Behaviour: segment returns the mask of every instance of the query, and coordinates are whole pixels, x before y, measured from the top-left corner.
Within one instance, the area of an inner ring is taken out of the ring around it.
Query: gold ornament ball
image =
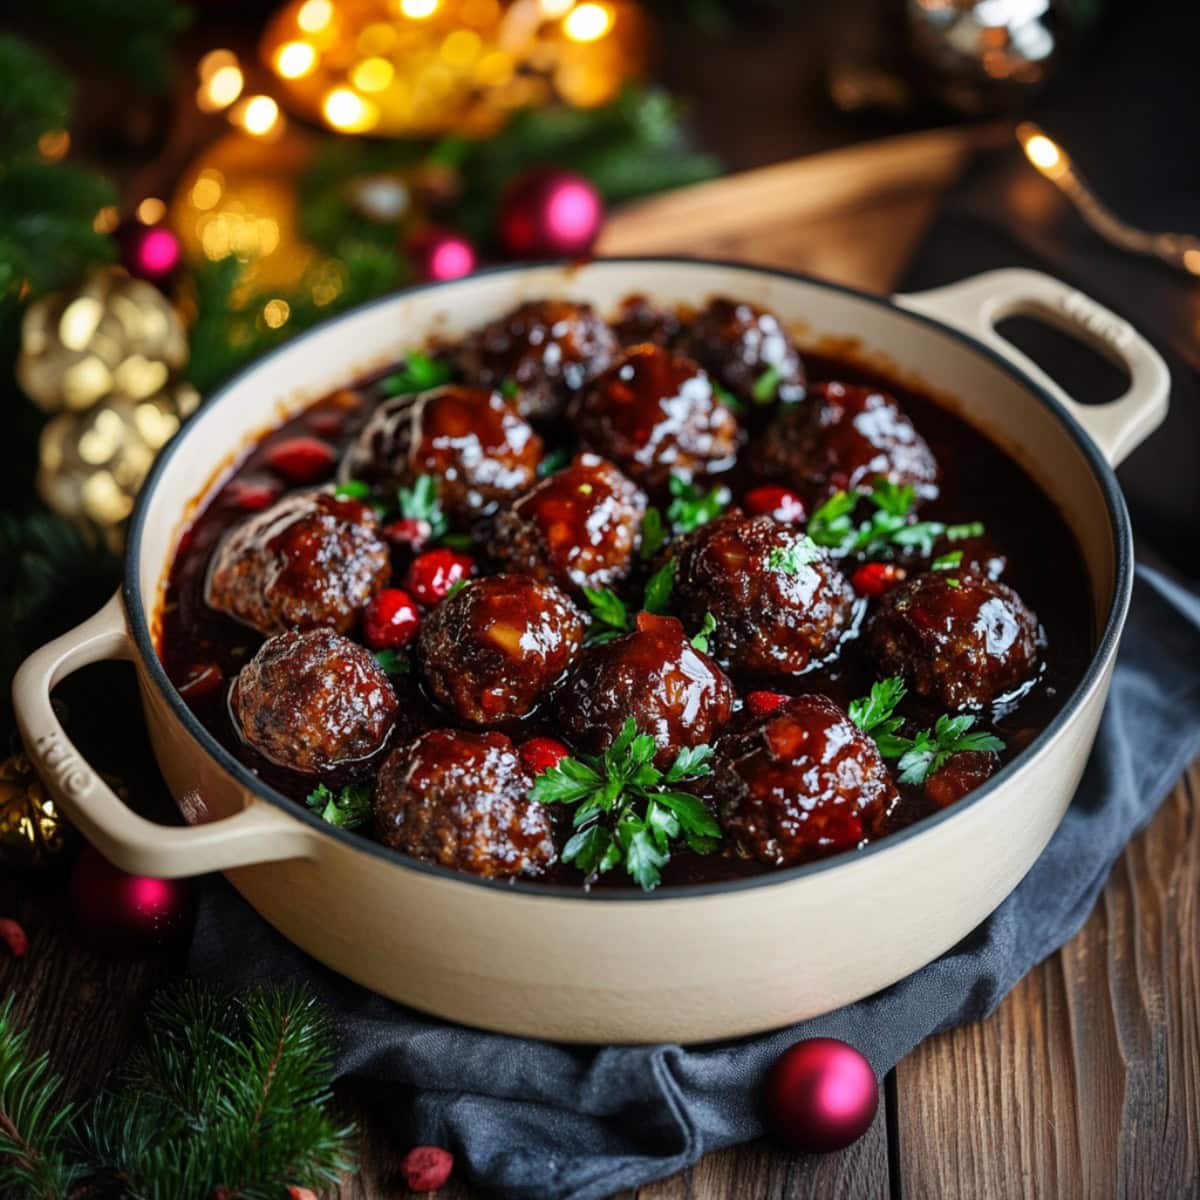
[[[49,421],[42,431],[39,453],[38,491],[47,506],[84,528],[99,533],[106,546],[118,551],[123,541],[123,524],[131,510],[137,493],[157,453],[179,428],[182,419],[195,409],[199,397],[189,385],[180,383],[159,394],[134,402],[122,399],[108,399],[84,413],[63,413]]]
[[[61,852],[67,841],[68,826],[24,753],[19,753],[0,763],[0,863],[9,867],[40,867]]]
[[[28,395],[46,412],[83,412],[105,398],[137,403],[159,394],[188,359],[188,345],[182,322],[170,302],[152,285],[113,267],[90,272],[78,288],[47,295],[30,305],[22,322],[21,347],[16,366],[17,380]]]

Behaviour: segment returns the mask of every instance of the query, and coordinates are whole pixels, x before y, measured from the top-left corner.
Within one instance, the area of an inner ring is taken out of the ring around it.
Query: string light
[[[203,80],[197,94],[197,101],[202,110],[208,112],[217,112],[226,108],[234,102],[241,93],[244,85],[244,77],[240,67],[234,64],[228,64],[219,67]]]
[[[338,130],[349,132],[360,132],[370,129],[375,123],[375,108],[350,88],[334,88],[326,95],[323,107],[324,114],[329,123]]]
[[[597,41],[608,33],[613,23],[612,11],[605,5],[597,3],[583,3],[569,12],[563,22],[563,31],[567,37],[573,41],[583,43]]]
[[[320,33],[330,24],[333,16],[333,6],[330,0],[307,0],[302,5],[297,13],[296,22],[300,29],[308,33]]]
[[[256,95],[248,98],[239,109],[236,115],[236,122],[253,136],[260,137],[266,136],[274,131],[280,122],[280,113],[278,105],[274,99],[265,95]]]
[[[432,16],[438,8],[438,0],[401,0],[400,5],[401,14],[410,19],[419,20]]]
[[[276,53],[274,68],[283,79],[298,79],[310,74],[317,64],[317,54],[311,43],[300,41],[291,41],[283,44]]]
[[[119,212],[115,206],[104,206],[97,213],[93,220],[92,226],[95,232],[102,234],[107,234],[115,231],[119,223]]]
[[[166,213],[166,205],[160,198],[150,196],[144,199],[139,203],[135,211],[137,219],[145,225],[152,225],[161,221]]]
[[[263,320],[268,327],[274,329],[282,327],[290,317],[290,306],[287,301],[280,298],[268,300],[263,309]]]
[[[61,159],[68,153],[70,146],[70,133],[62,128],[44,131],[37,140],[37,148],[41,156],[50,161],[56,161]]]

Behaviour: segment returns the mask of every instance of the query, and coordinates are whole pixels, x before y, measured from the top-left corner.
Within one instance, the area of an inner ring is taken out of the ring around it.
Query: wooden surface
[[[1176,787],[1149,828],[1134,840],[1116,866],[1094,913],[1077,937],[1028,976],[987,1021],[931,1039],[901,1063],[888,1080],[877,1122],[859,1143],[837,1156],[806,1158],[761,1143],[711,1154],[679,1176],[637,1190],[637,1200],[799,1200],[806,1197],[1057,1198],[1200,1196],[1200,765]],[[975,137],[984,135],[918,135],[902,147],[858,148],[721,181],[633,208],[609,222],[603,248],[611,252],[686,251],[777,263],[876,291],[888,291]],[[35,1047],[47,1049],[75,1092],[90,1090],[126,1051],[149,993],[179,968],[175,961],[125,962],[92,954],[74,942],[66,916],[62,879],[52,876],[30,880],[0,877],[0,913],[21,919],[32,937],[31,955],[19,963],[0,953],[0,996],[16,992],[18,1015],[33,1025]],[[406,1194],[397,1167],[404,1148],[347,1093],[343,1101],[363,1118],[359,1174],[343,1186],[339,1200],[378,1200]],[[472,1193],[455,1182],[439,1195],[460,1200]]]

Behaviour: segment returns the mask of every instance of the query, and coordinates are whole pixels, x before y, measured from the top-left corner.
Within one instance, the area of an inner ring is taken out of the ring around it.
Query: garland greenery
[[[0,1189],[35,1200],[174,1200],[218,1196],[228,1200],[278,1200],[285,1184],[320,1189],[332,1186],[351,1165],[349,1146],[355,1130],[331,1115],[332,1044],[326,1021],[311,996],[299,990],[259,990],[235,997],[189,982],[159,996],[149,1010],[145,1037],[107,1091],[81,1105],[64,1101],[62,1080],[51,1070],[46,1055],[29,1055],[27,1033],[13,1021],[11,998],[0,1006]]]

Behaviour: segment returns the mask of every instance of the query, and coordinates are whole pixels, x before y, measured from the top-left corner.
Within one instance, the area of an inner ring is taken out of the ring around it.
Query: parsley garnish
[[[443,599],[448,600],[456,595],[467,586],[471,581],[466,578],[460,578],[452,583],[445,593]]]
[[[470,550],[474,544],[472,536],[467,533],[446,533],[441,536],[440,541],[443,546],[458,550]]]
[[[620,865],[644,891],[651,891],[660,883],[662,867],[669,861],[672,842],[681,837],[697,853],[711,853],[722,833],[701,799],[689,793],[672,790],[671,785],[710,774],[711,747],[702,745],[680,750],[670,768],[664,772],[653,764],[657,748],[653,736],[638,733],[635,717],[628,716],[613,744],[600,756],[566,757],[537,777],[529,794],[535,802],[576,805],[571,824],[576,831],[563,848],[562,858],[591,878]]]
[[[712,380],[712,391],[721,404],[736,414],[744,413],[744,405],[736,396],[716,380]]]
[[[558,472],[567,466],[571,459],[570,452],[564,447],[558,447],[544,455],[537,465],[537,474],[540,479]]]
[[[960,550],[955,550],[942,555],[934,559],[930,565],[930,570],[941,571],[953,569],[961,564],[963,557],[963,552]]]
[[[661,512],[656,508],[652,507],[647,510],[642,519],[641,526],[642,542],[640,552],[640,556],[644,562],[653,557],[666,539],[666,532]]]
[[[803,567],[812,563],[820,554],[819,548],[809,536],[802,535],[786,546],[779,546],[772,549],[768,557],[768,567],[773,570],[788,574],[798,574]]]
[[[594,589],[585,587],[584,591],[593,619],[586,636],[588,644],[595,645],[607,643],[630,630],[630,615],[625,603],[616,592],[609,588]]]
[[[447,530],[447,521],[439,501],[439,482],[436,476],[423,474],[416,478],[411,487],[399,487],[397,495],[401,517],[422,520],[429,524],[431,539],[435,540],[444,536]]]
[[[677,474],[671,474],[669,481],[669,488],[672,499],[667,509],[666,516],[677,533],[688,533],[719,516],[729,503],[730,494],[727,488],[717,487],[706,493],[701,493],[692,482]]]
[[[306,806],[329,824],[339,828],[354,830],[364,825],[371,817],[370,789],[364,785],[345,785],[336,794],[323,783],[307,795]]]
[[[503,397],[507,399],[512,399],[516,397],[518,392],[518,387],[516,379],[510,376],[504,378],[501,383],[499,389]]]
[[[953,541],[982,536],[986,530],[982,522],[970,522],[961,524],[950,525],[945,527],[944,534],[948,540]]]
[[[755,403],[759,405],[765,405],[771,403],[775,398],[780,383],[782,379],[782,374],[778,366],[772,364],[757,378],[752,388],[752,396]]]
[[[412,352],[406,358],[402,367],[382,380],[381,387],[385,394],[389,396],[418,393],[437,387],[449,382],[451,373],[448,365],[420,352]]]
[[[716,619],[711,612],[706,612],[700,631],[690,639],[693,648],[706,654],[709,650],[709,635],[713,633],[717,627]]]
[[[646,583],[642,608],[651,613],[664,614],[669,612],[675,578],[675,561],[671,560],[651,576]]]
[[[869,697],[853,701],[849,708],[849,717],[862,731],[874,739],[882,757],[900,759],[897,765],[900,782],[918,785],[942,768],[953,754],[963,751],[1001,752],[1006,746],[1000,738],[982,731],[970,732],[977,718],[969,714],[952,717],[946,713],[938,718],[932,730],[921,730],[912,739],[898,734],[904,718],[894,715],[894,710],[905,694],[906,688],[901,678],[893,677],[874,683]]]
[[[355,499],[362,500],[368,498],[371,493],[370,487],[366,482],[355,479],[350,479],[335,486],[333,495],[338,499]]]
[[[392,675],[408,674],[412,668],[409,659],[394,647],[387,647],[375,652],[374,656],[377,663],[387,674]]]

